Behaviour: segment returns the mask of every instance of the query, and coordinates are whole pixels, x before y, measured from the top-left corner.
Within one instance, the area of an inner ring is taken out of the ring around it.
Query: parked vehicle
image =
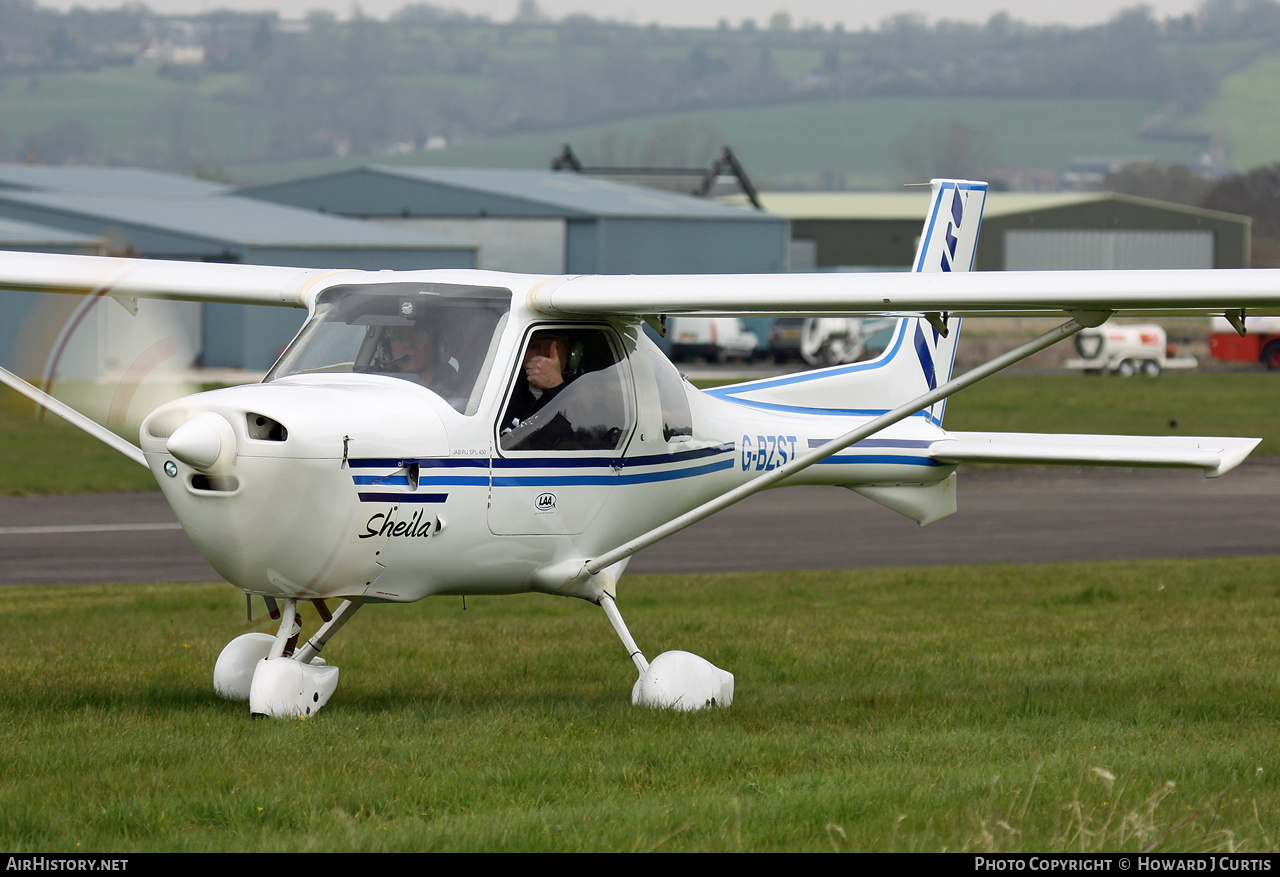
[[[1226,361],[1261,362],[1270,370],[1280,370],[1280,317],[1245,317],[1246,334],[1241,337],[1226,319],[1215,316],[1212,323],[1209,345],[1210,354],[1213,358]]]
[[[806,318],[778,318],[769,331],[769,352],[775,363],[781,363],[802,360],[801,345],[804,334]]]
[[[741,318],[676,317],[668,321],[668,336],[671,342],[671,358],[676,361],[703,360],[708,362],[749,361],[755,358],[760,342],[756,334],[750,330]]]
[[[876,318],[811,318],[804,321],[800,351],[804,361],[813,366],[820,367],[857,362],[882,352],[896,323],[896,319]]]
[[[1088,374],[1112,373],[1128,377],[1139,373],[1150,376],[1158,375],[1165,369],[1194,368],[1199,364],[1195,357],[1177,357],[1176,348],[1168,344],[1166,330],[1157,324],[1123,325],[1108,323],[1093,329],[1085,329],[1075,336],[1075,345],[1080,357],[1066,361],[1065,367],[1084,370]]]

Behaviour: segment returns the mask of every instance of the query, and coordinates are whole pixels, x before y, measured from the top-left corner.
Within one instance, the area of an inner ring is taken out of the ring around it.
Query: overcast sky
[[[1079,26],[1104,22],[1123,9],[1141,4],[1133,0],[958,0],[946,3],[911,0],[700,0],[536,0],[540,8],[555,20],[576,12],[585,12],[597,18],[640,24],[655,22],[668,25],[714,26],[723,18],[736,25],[748,17],[763,25],[778,10],[787,10],[797,26],[815,22],[827,26],[840,22],[849,30],[876,25],[889,16],[906,12],[923,12],[931,22],[940,18],[982,22],[998,11],[1006,11],[1016,19],[1036,24],[1059,23]],[[289,18],[299,18],[311,9],[326,9],[346,19],[357,5],[365,15],[381,18],[407,4],[408,0],[254,0],[143,0],[151,9],[166,13],[202,12],[220,8],[244,11],[274,9]],[[519,0],[432,0],[431,5],[485,15],[498,22],[511,20]],[[1199,6],[1199,0],[1146,0],[1158,18],[1184,14]],[[76,5],[92,8],[119,7],[124,0],[36,0],[40,5],[64,10]]]

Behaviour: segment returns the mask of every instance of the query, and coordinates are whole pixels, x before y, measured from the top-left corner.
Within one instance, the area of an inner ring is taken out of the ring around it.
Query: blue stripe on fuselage
[[[540,487],[632,485],[685,479],[732,469],[737,466],[736,443],[723,443],[714,447],[682,452],[619,458],[542,456],[516,459],[493,458],[494,476],[422,472],[419,483],[423,488],[448,486]],[[931,444],[930,440],[867,439],[852,447],[854,452],[842,452],[822,461],[817,465],[878,465],[935,466],[941,465],[931,458],[912,455],[857,453],[861,449],[922,449]],[[454,468],[454,459],[351,460],[352,468],[401,468],[416,462],[421,469]],[[449,495],[442,493],[376,493],[360,492],[360,500],[366,502],[444,503]],[[409,486],[407,476],[353,475],[356,484]],[[735,456],[690,466],[671,465],[728,454]],[[470,459],[457,462],[457,468],[477,468],[482,462]],[[826,443],[824,439],[807,439],[809,447],[814,448]],[[551,470],[523,475],[513,472],[534,469]],[[579,471],[590,468],[608,470],[597,472]],[[634,470],[663,465],[662,469]]]
[[[360,492],[359,496],[360,502],[397,503],[445,503],[449,494],[437,493],[370,493]]]
[[[905,439],[865,439],[851,446],[851,449],[866,448],[924,448],[932,444],[934,440],[930,439],[909,440]],[[808,445],[810,449],[818,448],[834,439],[808,439]]]
[[[577,485],[627,485],[674,480],[702,475],[731,468],[736,464],[734,458],[692,467],[646,472],[627,473],[624,469],[612,474],[591,475],[587,474],[565,475],[495,476],[492,483],[496,487],[560,486]]]
[[[933,467],[944,465],[931,458],[900,455],[853,454],[838,453],[819,461],[817,465],[861,465],[884,464]]]

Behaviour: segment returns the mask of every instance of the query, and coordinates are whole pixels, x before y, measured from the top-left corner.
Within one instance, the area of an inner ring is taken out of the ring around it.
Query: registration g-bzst
[[[743,434],[742,438],[741,467],[743,471],[770,471],[795,459],[797,438],[793,435],[756,435],[753,441],[752,436]]]

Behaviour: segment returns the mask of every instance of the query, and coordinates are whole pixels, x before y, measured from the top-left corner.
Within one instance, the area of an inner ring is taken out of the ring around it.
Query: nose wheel
[[[295,599],[284,600],[279,629],[274,637],[264,633],[249,633],[236,638],[224,648],[215,665],[214,686],[216,693],[227,699],[248,701],[251,715],[287,718],[310,717],[325,705],[335,690],[339,674],[338,667],[328,665],[319,655],[326,643],[350,618],[361,605],[360,601],[347,600],[331,616],[322,602],[316,601],[326,623],[300,648],[296,647],[302,632]]]

